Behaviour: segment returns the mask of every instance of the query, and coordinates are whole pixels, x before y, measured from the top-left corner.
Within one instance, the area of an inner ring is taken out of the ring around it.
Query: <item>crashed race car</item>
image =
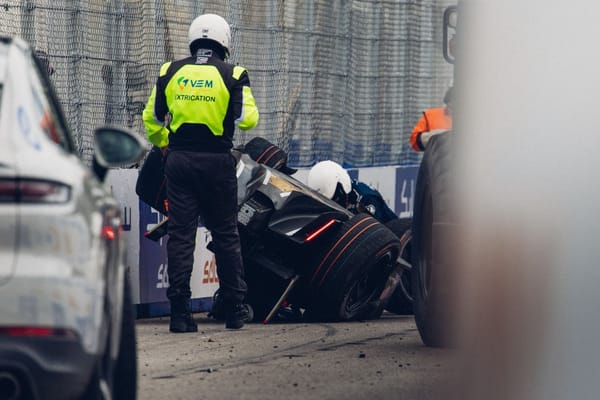
[[[253,307],[255,321],[269,322],[285,305],[309,320],[328,321],[345,321],[377,317],[379,300],[384,289],[392,272],[398,268],[401,244],[396,235],[387,227],[368,214],[354,214],[289,175],[293,171],[285,165],[286,155],[277,146],[266,144],[253,149],[254,139],[244,147],[231,150],[237,162],[238,196],[238,222],[248,291],[246,301]],[[161,171],[160,150],[154,148],[141,169],[136,191],[142,200],[166,215],[164,185],[164,178]],[[154,241],[166,234],[167,219],[145,235]],[[219,318],[219,309],[213,306],[213,317]],[[259,155],[255,149],[262,149]]]

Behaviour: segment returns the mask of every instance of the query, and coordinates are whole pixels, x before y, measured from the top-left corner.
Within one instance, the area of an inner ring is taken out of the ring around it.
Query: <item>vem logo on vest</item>
[[[197,79],[197,80],[186,78],[182,76],[177,79],[177,82],[181,90],[189,86],[193,88],[213,88],[213,80],[211,80]]]

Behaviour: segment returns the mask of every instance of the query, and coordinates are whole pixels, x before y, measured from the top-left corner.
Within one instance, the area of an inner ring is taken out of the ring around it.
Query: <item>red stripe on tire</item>
[[[260,159],[268,153],[274,146],[275,145],[271,145],[266,149],[256,158],[256,162],[260,162]]]
[[[275,151],[265,159],[263,163],[266,164],[267,164],[270,159],[275,155],[279,153],[279,150],[275,149]]]
[[[337,255],[333,261],[329,264],[329,266],[323,275],[319,283],[320,287],[333,266],[337,261],[340,257],[351,244],[367,230],[371,227],[376,225],[380,223],[378,221],[374,221],[374,222],[364,228],[351,240],[347,243]]]
[[[363,222],[371,217],[365,216],[364,218],[356,222],[357,223],[350,228],[345,234],[340,237],[325,256],[315,271],[310,281],[310,284],[313,284],[314,281],[318,273],[319,273],[325,262],[334,251],[341,241],[343,240],[355,229]]]

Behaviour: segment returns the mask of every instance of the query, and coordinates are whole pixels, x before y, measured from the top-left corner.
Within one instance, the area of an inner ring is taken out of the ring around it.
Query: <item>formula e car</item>
[[[254,308],[255,320],[267,322],[284,303],[300,310],[312,320],[341,321],[368,318],[372,303],[379,299],[390,274],[396,265],[400,250],[399,238],[386,226],[367,214],[354,214],[279,169],[268,166],[274,164],[257,162],[246,152],[236,148],[232,152],[237,161],[238,195],[238,221],[248,292],[246,301]],[[164,191],[160,189],[163,178],[159,171],[160,150],[154,149],[142,168],[136,190],[141,199],[159,211],[163,210]],[[164,223],[146,235],[155,240],[166,233]]]

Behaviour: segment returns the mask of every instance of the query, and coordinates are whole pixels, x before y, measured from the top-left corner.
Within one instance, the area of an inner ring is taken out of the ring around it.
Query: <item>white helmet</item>
[[[195,41],[199,39],[206,39],[214,41],[221,45],[225,50],[226,55],[229,55],[229,49],[231,38],[231,33],[230,26],[224,18],[215,14],[204,14],[195,18],[190,25],[188,33],[188,45],[190,46]]]
[[[312,167],[308,174],[307,183],[309,187],[327,197],[331,199],[334,197],[338,184],[339,183],[345,194],[349,194],[352,189],[351,179],[347,171],[339,164],[330,160],[329,160],[319,162]]]

